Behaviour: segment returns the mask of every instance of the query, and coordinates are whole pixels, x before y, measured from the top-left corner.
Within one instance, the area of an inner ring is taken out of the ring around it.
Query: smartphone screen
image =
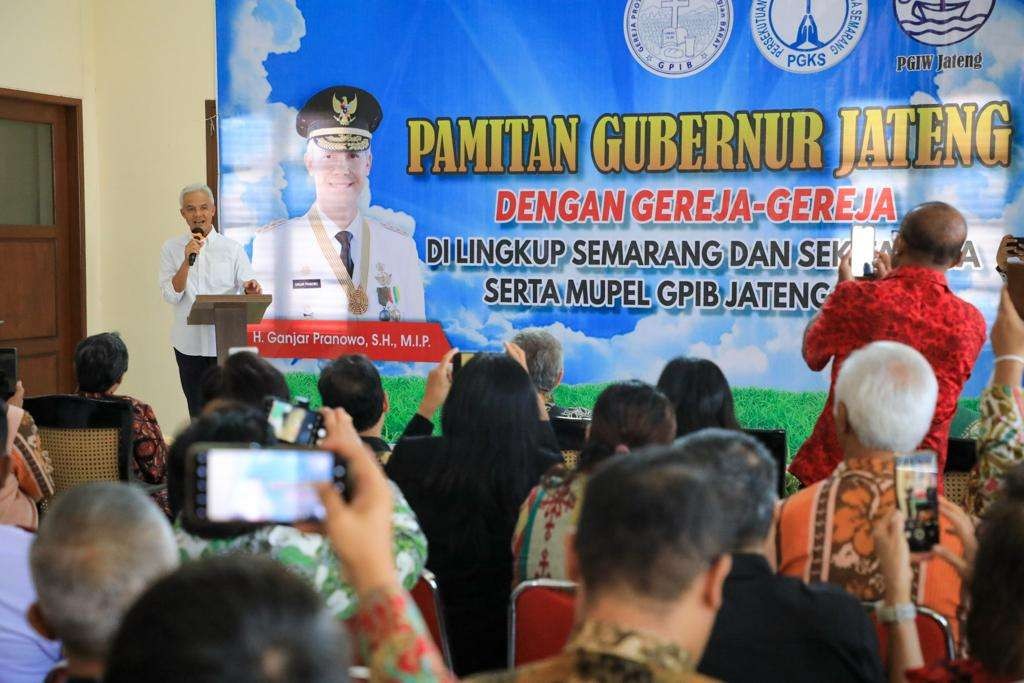
[[[13,396],[18,378],[17,373],[17,352],[15,348],[0,348],[0,399],[6,400]]]
[[[312,445],[324,436],[320,414],[307,409],[276,398],[269,398],[268,403],[268,420],[278,440],[293,444]]]
[[[898,456],[895,461],[895,481],[898,505],[906,518],[906,533],[911,552],[926,552],[939,542],[938,477],[937,458],[933,452],[921,452],[910,455]]]
[[[195,454],[196,516],[214,522],[278,522],[283,523],[324,518],[324,511],[313,483],[334,481],[335,476],[335,456],[329,451],[229,448],[214,448]]]
[[[874,276],[875,240],[875,228],[870,226],[853,225],[851,231],[851,249],[852,271],[855,278],[870,277]]]

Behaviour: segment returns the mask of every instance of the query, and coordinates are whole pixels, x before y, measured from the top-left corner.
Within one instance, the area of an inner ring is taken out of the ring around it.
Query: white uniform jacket
[[[418,258],[414,240],[396,227],[359,213],[346,229],[354,233],[350,252],[353,262],[352,282],[363,287],[369,301],[367,312],[358,315],[349,311],[347,290],[341,284],[317,239],[310,220],[312,208],[305,215],[265,226],[257,231],[252,246],[253,267],[264,293],[273,295],[273,302],[264,317],[273,319],[356,320],[385,320],[424,321],[425,315],[422,264]],[[333,250],[340,250],[340,244],[333,237],[341,228],[320,212],[320,218]],[[369,264],[362,263],[364,253],[369,253]],[[364,251],[363,241],[369,239],[368,252]]]

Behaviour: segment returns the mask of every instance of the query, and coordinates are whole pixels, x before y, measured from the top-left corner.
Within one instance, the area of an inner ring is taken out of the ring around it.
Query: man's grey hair
[[[840,405],[845,406],[848,422],[861,444],[868,448],[899,453],[908,453],[916,449],[929,431],[936,406],[938,387],[936,377],[929,363],[921,353],[906,345],[891,341],[877,341],[852,353],[844,362],[835,381],[834,398],[836,415]]]
[[[699,470],[707,476],[721,504],[721,514],[728,524],[731,543],[730,550],[738,552],[747,551],[757,544],[763,543],[771,528],[777,496],[776,489],[778,465],[758,439],[741,432],[717,428],[706,428],[677,439],[671,448],[682,462]]]
[[[185,186],[181,189],[179,197],[179,207],[183,208],[186,195],[195,192],[204,192],[209,198],[211,202],[215,202],[214,194],[213,193],[209,186],[203,183],[194,183]]]
[[[170,525],[155,503],[139,490],[123,483],[95,482],[80,485],[60,495],[50,511],[44,516],[30,552],[31,573],[42,615],[69,652],[79,657],[97,660],[103,660],[124,615],[135,600],[149,585],[178,566],[178,554]]]
[[[563,367],[563,354],[560,342],[547,331],[537,328],[530,328],[518,332],[511,341],[522,348],[525,353],[529,374],[537,390],[546,393],[552,392],[558,384]]]

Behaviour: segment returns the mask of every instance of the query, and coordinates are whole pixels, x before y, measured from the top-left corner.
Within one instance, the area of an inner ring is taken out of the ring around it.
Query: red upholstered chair
[[[954,656],[954,645],[948,621],[945,617],[930,609],[919,606],[917,610],[916,624],[923,657],[926,665],[945,660],[952,660]],[[864,603],[874,625],[879,639],[880,653],[883,664],[888,670],[889,658],[889,626],[878,621],[875,616],[873,603]]]
[[[453,667],[448,637],[446,631],[441,600],[436,578],[429,570],[424,569],[423,573],[411,592],[412,597],[418,608],[437,646],[441,652],[446,666],[450,671]]]
[[[513,668],[548,658],[561,652],[568,640],[574,624],[576,586],[573,582],[538,579],[524,582],[518,585],[511,594],[509,613],[509,641],[508,654],[509,668]]]

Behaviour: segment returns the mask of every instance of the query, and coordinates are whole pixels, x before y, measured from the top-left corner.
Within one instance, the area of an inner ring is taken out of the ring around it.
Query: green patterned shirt
[[[182,562],[192,561],[208,557],[237,553],[272,557],[308,580],[323,597],[330,612],[340,619],[348,619],[356,612],[358,605],[354,590],[344,577],[342,568],[328,540],[319,534],[302,532],[290,526],[280,525],[269,525],[231,539],[204,539],[187,532],[180,526],[180,517],[173,527]],[[424,568],[427,557],[427,540],[420,527],[415,514],[396,485],[389,481],[394,501],[393,526],[395,564],[402,584],[408,590],[416,584]]]

